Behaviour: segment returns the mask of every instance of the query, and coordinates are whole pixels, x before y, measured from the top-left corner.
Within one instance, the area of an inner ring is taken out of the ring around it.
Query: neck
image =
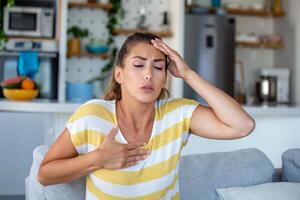
[[[119,120],[126,122],[126,124],[133,126],[136,129],[144,129],[148,124],[152,122],[154,118],[154,114],[155,110],[154,107],[155,102],[147,103],[142,103],[124,98],[121,99],[121,100],[117,102],[117,113]]]

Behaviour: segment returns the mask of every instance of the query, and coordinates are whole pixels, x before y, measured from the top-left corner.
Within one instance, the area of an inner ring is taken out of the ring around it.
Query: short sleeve
[[[114,111],[114,103],[100,99],[95,100],[91,100],[86,103],[78,108],[69,119],[66,126],[69,131],[71,136],[71,140],[79,155],[80,154],[85,154],[94,150],[103,142],[106,136],[111,130],[114,125],[116,118]]]
[[[192,99],[188,99],[184,98],[182,100],[182,112],[185,120],[184,121],[185,130],[188,130],[189,130],[192,114],[199,104],[200,103]],[[182,134],[182,147],[184,147],[187,143],[190,136],[190,133],[187,131],[187,132]]]
[[[88,152],[87,145],[86,145],[88,142],[88,131],[86,127],[87,127],[87,122],[81,118],[84,111],[87,112],[87,106],[85,105],[83,105],[77,109],[71,116],[68,121],[66,125],[66,127],[68,130],[70,134],[71,141],[73,144],[78,154],[84,154]]]

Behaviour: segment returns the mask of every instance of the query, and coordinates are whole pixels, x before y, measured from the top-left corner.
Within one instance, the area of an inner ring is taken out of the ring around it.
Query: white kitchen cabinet
[[[47,121],[48,115],[44,113],[40,113],[6,112],[0,112],[0,128],[1,126],[0,136],[0,195],[20,195],[25,194],[25,177],[27,177],[29,173],[32,160],[32,152],[35,147],[44,143],[45,131],[47,131],[48,123]]]

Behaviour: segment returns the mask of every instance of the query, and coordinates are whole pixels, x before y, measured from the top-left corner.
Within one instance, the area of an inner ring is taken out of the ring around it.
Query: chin
[[[142,103],[151,103],[156,101],[158,99],[156,98],[137,98],[138,101]]]
[[[155,94],[151,95],[140,95],[135,98],[140,102],[145,103],[151,103],[157,100],[158,95],[154,95]]]

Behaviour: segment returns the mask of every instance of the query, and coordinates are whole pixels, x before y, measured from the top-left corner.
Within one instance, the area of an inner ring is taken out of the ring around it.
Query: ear
[[[116,81],[120,84],[122,83],[123,77],[123,69],[121,67],[117,66],[116,65],[115,70],[114,77]]]

